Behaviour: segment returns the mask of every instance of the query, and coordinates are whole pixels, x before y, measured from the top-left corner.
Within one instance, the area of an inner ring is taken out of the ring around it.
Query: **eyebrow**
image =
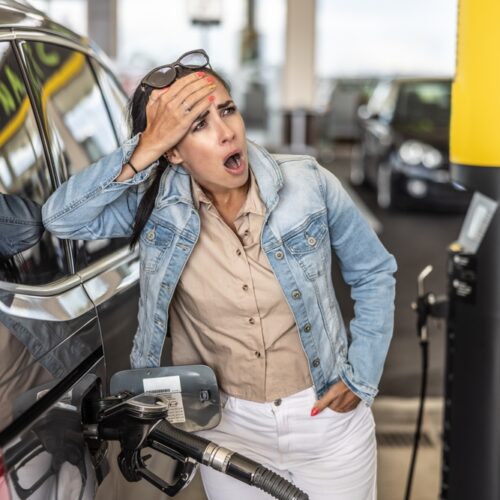
[[[194,123],[196,123],[202,120],[208,115],[210,111],[206,109],[206,111],[197,116],[193,122]],[[223,109],[234,103],[233,100],[229,100],[225,102],[218,105],[217,106],[217,110]]]

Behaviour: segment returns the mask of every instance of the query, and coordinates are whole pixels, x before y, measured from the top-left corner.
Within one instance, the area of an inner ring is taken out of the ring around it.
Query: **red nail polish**
[[[196,75],[201,78],[202,77],[206,74],[205,73],[200,71],[196,72]]]
[[[206,79],[208,83],[212,83],[214,82],[214,78],[210,76],[206,78]]]
[[[311,416],[313,416],[313,417],[317,415],[319,413],[319,409],[315,407],[313,408],[312,408],[311,412]]]
[[[208,99],[211,103],[212,102],[215,100],[215,96],[211,95],[209,97],[208,95]]]

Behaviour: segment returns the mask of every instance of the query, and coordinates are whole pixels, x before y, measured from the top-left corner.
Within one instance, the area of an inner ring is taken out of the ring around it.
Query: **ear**
[[[183,162],[183,158],[176,147],[175,147],[166,152],[165,155],[164,155],[171,164],[177,165],[182,163]]]

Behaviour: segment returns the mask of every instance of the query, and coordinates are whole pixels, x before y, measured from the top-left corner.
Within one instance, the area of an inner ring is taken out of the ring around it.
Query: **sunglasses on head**
[[[211,69],[208,54],[202,49],[197,49],[185,53],[178,58],[175,62],[157,67],[150,71],[141,81],[141,86],[144,87],[145,85],[157,89],[163,88],[172,84],[178,76],[178,68],[191,69],[191,70],[202,69],[207,67]]]

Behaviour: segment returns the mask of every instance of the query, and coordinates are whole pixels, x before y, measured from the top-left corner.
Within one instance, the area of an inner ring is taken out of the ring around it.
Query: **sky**
[[[402,73],[407,74],[436,74],[452,76],[454,71],[457,12],[457,0],[316,0],[316,70],[319,77],[374,75]],[[202,46],[208,50],[218,69],[233,75],[239,68],[240,39],[245,17],[246,0],[210,0],[221,3],[221,26],[205,29],[191,25],[189,17],[189,0],[118,0],[119,52],[116,62],[120,68],[137,68],[138,73],[157,64],[176,59],[182,51]],[[286,0],[256,0],[256,19],[261,49],[262,67],[272,71],[282,66],[285,49],[285,32]],[[87,31],[86,0],[32,0],[33,4],[84,35]]]

